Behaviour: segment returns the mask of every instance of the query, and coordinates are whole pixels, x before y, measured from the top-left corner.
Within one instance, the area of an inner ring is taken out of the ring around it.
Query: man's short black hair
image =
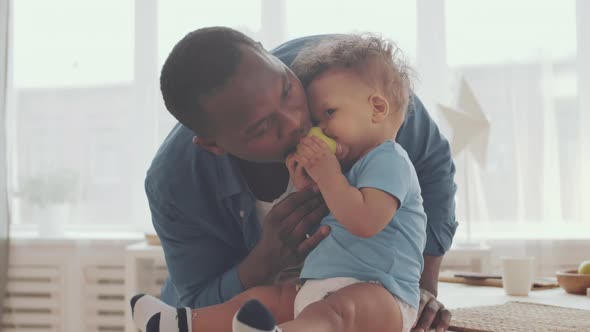
[[[245,45],[262,51],[261,45],[239,31],[226,27],[208,27],[196,30],[189,33],[175,45],[164,64],[161,72],[160,86],[164,101],[166,107],[177,120],[194,131],[197,135],[208,136],[213,132],[215,125],[208,114],[202,108],[201,99],[212,94],[225,85],[237,70],[242,58],[242,49],[239,47]]]

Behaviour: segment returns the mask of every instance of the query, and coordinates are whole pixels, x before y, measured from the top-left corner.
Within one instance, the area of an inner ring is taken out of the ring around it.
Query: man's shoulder
[[[194,135],[192,131],[178,123],[171,131],[159,148],[146,174],[146,184],[161,191],[175,191],[180,187],[190,187],[195,188],[202,185],[200,179],[209,177],[214,174],[215,164],[214,157],[208,152],[192,143],[192,139]]]

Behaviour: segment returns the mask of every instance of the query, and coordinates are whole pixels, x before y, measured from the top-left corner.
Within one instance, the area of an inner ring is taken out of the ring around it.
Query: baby
[[[294,186],[300,189],[313,185],[321,193],[331,213],[321,221],[332,229],[330,233],[306,258],[300,277],[304,284],[299,290],[276,291],[285,285],[252,288],[221,305],[199,309],[167,309],[169,314],[158,314],[158,322],[153,324],[153,315],[142,310],[143,319],[137,326],[148,331],[178,331],[223,330],[227,324],[211,317],[225,317],[236,312],[232,325],[233,331],[339,331],[343,330],[376,331],[390,325],[392,331],[409,331],[416,319],[419,302],[419,281],[423,266],[422,254],[426,238],[426,220],[417,175],[406,153],[394,139],[404,120],[410,97],[409,80],[397,48],[389,42],[373,35],[343,35],[301,51],[292,66],[306,88],[312,118],[325,134],[338,144],[335,155],[324,141],[316,136],[303,137],[294,153],[286,159]],[[140,295],[132,300],[132,307],[141,301],[144,307],[157,303],[155,299]],[[178,315],[178,328],[175,320],[168,318],[174,313]],[[277,328],[273,315],[283,322]]]
[[[357,36],[353,35],[330,41],[302,52],[293,64],[293,69],[306,88],[312,118],[327,136],[335,140],[338,145],[338,161],[323,141],[313,136],[302,139],[296,153],[288,158],[287,164],[297,187],[305,187],[311,183],[319,189],[331,213],[321,223],[330,226],[332,232],[306,258],[301,276],[305,283],[297,295],[295,302],[295,318],[309,305],[346,286],[362,282],[375,282],[386,288],[397,299],[402,312],[403,330],[409,330],[414,322],[419,301],[419,281],[422,268],[422,252],[424,248],[426,217],[423,210],[420,189],[414,168],[405,151],[393,139],[403,122],[409,99],[409,84],[405,67],[398,59],[397,49],[390,43],[374,36]]]

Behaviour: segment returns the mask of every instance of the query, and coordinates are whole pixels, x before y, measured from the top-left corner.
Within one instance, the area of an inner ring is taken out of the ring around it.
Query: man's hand
[[[328,226],[322,226],[314,233],[322,218],[328,214],[328,210],[320,194],[309,190],[293,193],[273,207],[266,217],[263,223],[261,238],[250,254],[244,260],[239,268],[239,275],[244,289],[271,282],[279,272],[285,268],[301,263],[310,251],[329,234]]]
[[[420,301],[416,324],[412,330],[416,332],[425,332],[432,328],[436,331],[446,331],[450,325],[451,315],[450,311],[446,309],[442,303],[438,301],[434,295],[426,290],[420,289],[421,293],[420,297]]]

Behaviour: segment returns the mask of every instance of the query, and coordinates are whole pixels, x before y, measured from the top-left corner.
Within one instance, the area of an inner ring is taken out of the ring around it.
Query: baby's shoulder
[[[366,162],[378,162],[393,163],[397,165],[412,165],[411,161],[407,153],[402,146],[393,140],[389,140],[374,148],[366,157]]]

